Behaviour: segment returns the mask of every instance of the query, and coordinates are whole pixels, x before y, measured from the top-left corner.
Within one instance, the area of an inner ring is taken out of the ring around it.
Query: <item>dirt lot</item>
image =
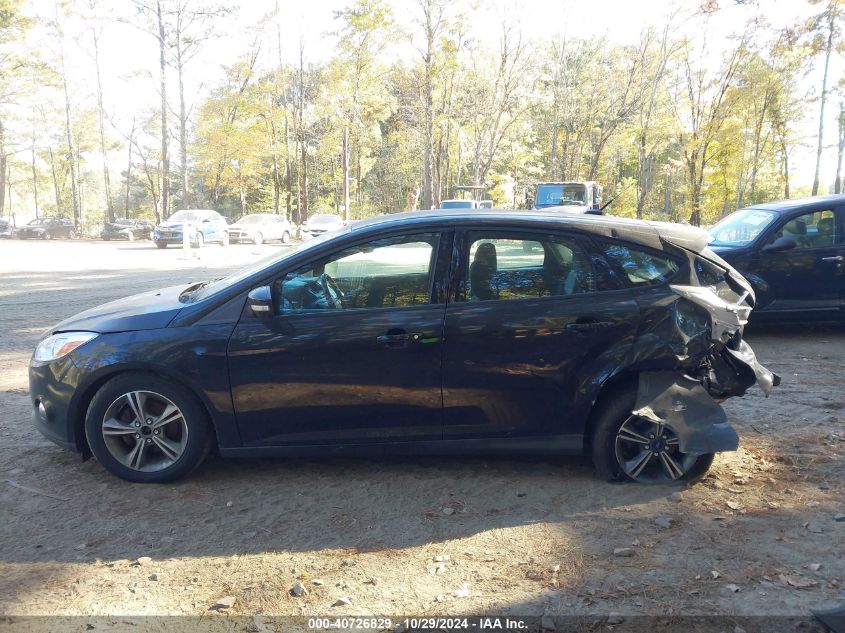
[[[189,479],[169,486],[132,485],[110,476],[93,460],[85,462],[45,441],[31,426],[25,365],[43,330],[77,311],[130,293],[214,275],[283,247],[208,246],[198,260],[183,260],[178,249],[158,251],[149,244],[10,242],[0,244],[0,614],[82,615],[206,614],[221,597],[235,598],[228,614],[300,615],[509,613],[523,615],[594,614],[644,614],[807,615],[810,610],[845,603],[845,515],[845,447],[845,393],[843,389],[844,327],[750,330],[748,338],[765,364],[783,376],[784,383],[766,400],[759,390],[725,404],[730,418],[743,437],[740,452],[718,456],[711,475],[698,485],[672,496],[667,488],[609,484],[594,479],[589,464],[577,459],[444,459],[245,461],[210,460]],[[298,581],[308,592],[297,598],[289,592]],[[343,597],[349,605],[332,606]]]

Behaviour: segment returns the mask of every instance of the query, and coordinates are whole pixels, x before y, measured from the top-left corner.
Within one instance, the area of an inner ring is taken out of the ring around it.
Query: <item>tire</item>
[[[283,235],[281,240],[283,244],[287,244],[291,241],[291,236],[290,232],[286,231],[283,234]]]
[[[70,230],[68,234],[68,239],[74,240],[78,237],[75,231],[74,230]]]
[[[203,248],[205,241],[204,235],[200,232],[197,232],[195,239],[197,248]]]
[[[164,483],[188,476],[204,459],[214,445],[214,433],[205,411],[192,393],[180,384],[148,374],[130,373],[120,375],[110,380],[96,393],[89,406],[85,422],[86,437],[92,453],[109,472],[125,480],[138,483]],[[134,404],[142,410],[144,421],[139,420],[127,394],[146,394],[135,400]],[[165,420],[161,428],[156,428],[156,414]]]
[[[641,472],[635,477],[628,473],[621,463],[623,452],[636,444],[619,437],[622,427],[632,424],[640,424],[644,429],[652,422],[630,415],[635,405],[637,392],[635,387],[627,387],[613,392],[599,402],[591,444],[591,453],[597,476],[601,479],[613,481],[634,481],[638,483],[661,484],[679,484],[691,485],[703,478],[713,462],[714,454],[710,453],[694,456],[681,453],[676,446],[677,439],[672,432],[664,427],[665,435],[669,437],[663,451],[671,461],[667,463],[662,456],[655,460],[651,449],[640,448],[641,453],[637,453],[627,463],[635,462],[640,454],[644,455],[645,463]],[[679,465],[684,474],[672,478],[668,473],[672,463]],[[643,433],[641,437],[647,440],[647,435]]]
[[[262,233],[259,232],[255,234],[254,243],[255,245],[259,245],[263,244],[264,240]]]
[[[160,249],[164,249],[168,246],[167,242],[164,242],[159,241],[155,242],[156,247]]]
[[[43,235],[42,239],[47,240],[51,240],[52,238],[52,236],[50,232],[45,232]]]
[[[135,234],[130,231],[127,235],[127,237],[128,241],[133,242],[135,239]]]
[[[220,245],[224,247],[228,246],[230,244],[230,240],[228,232],[224,232],[220,242]]]

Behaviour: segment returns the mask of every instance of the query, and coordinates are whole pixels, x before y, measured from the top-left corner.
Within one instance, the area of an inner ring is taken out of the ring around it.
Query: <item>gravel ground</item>
[[[589,464],[580,459],[423,458],[229,461],[212,458],[187,480],[164,486],[131,485],[108,475],[95,460],[85,461],[48,443],[31,426],[25,367],[36,341],[50,325],[85,308],[135,292],[214,276],[285,247],[206,246],[198,259],[183,259],[180,249],[158,250],[149,243],[9,242],[0,246],[0,615],[100,616],[206,614],[289,616],[374,614],[433,615],[484,613],[530,615],[647,615],[808,616],[810,609],[834,607],[845,602],[845,515],[845,475],[845,393],[842,382],[845,330],[842,326],[749,330],[747,338],[765,364],[784,378],[768,400],[757,390],[724,405],[743,442],[739,452],[718,456],[709,477],[687,490],[604,483],[593,478]],[[263,623],[249,619],[248,630],[262,630]],[[297,597],[290,592],[298,582],[306,590]]]

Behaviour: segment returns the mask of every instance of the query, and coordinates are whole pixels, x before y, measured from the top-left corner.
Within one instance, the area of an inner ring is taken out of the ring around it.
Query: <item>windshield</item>
[[[316,215],[311,218],[307,221],[308,226],[323,225],[328,225],[337,224],[341,222],[340,216],[334,215]]]
[[[168,221],[180,222],[191,221],[200,221],[202,218],[201,214],[193,211],[182,210],[184,211],[178,211],[168,218]]]
[[[42,219],[36,219],[31,221],[27,224],[30,226],[34,226],[44,224],[46,221]]]
[[[282,262],[305,251],[312,249],[326,241],[334,238],[339,234],[336,232],[319,235],[281,254],[274,254],[264,258],[229,275],[203,284],[199,284],[195,295],[190,297],[190,301],[197,301],[218,293],[257,273],[266,268]]]
[[[442,201],[441,206],[442,209],[469,209],[474,208],[474,202],[470,200],[445,200],[447,201]]]
[[[572,205],[580,206],[586,204],[586,186],[582,184],[546,184],[537,186],[535,206],[545,206]]]
[[[752,242],[777,217],[776,213],[766,210],[750,208],[737,211],[721,220],[709,230],[710,237],[709,244],[716,246],[741,246]]]
[[[252,215],[248,215],[244,217],[237,221],[237,224],[245,225],[248,224],[260,224],[264,221],[266,216],[256,214]]]

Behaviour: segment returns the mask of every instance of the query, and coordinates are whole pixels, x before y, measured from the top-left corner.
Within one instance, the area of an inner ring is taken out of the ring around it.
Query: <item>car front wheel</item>
[[[262,233],[258,232],[255,236],[254,239],[254,243],[255,245],[259,245],[263,244],[264,239]]]
[[[147,374],[125,374],[112,379],[97,392],[89,407],[85,423],[86,435],[91,452],[109,472],[128,481],[144,483],[160,483],[174,480],[187,475],[201,463],[212,447],[213,433],[206,414],[191,392],[178,384]]]
[[[688,454],[680,451],[679,438],[670,427],[632,414],[636,400],[636,389],[629,388],[605,400],[598,412],[592,443],[592,456],[597,475],[602,479],[654,484],[680,483],[693,484],[703,477],[713,462],[714,453]]]

